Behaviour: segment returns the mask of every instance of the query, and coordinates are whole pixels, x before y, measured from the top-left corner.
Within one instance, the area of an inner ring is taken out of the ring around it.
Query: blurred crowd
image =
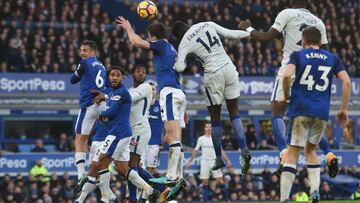
[[[28,177],[20,175],[13,177],[6,175],[0,178],[0,203],[25,203],[29,202],[44,203],[50,203],[54,202],[63,203],[68,203],[73,202],[76,197],[73,191],[73,188],[75,183],[72,177],[68,173],[60,174],[49,174],[46,168],[38,161],[31,171]],[[220,201],[229,200],[230,202],[241,201],[278,201],[280,193],[280,185],[279,178],[266,167],[261,173],[241,175],[236,173],[233,168],[224,169],[224,180],[227,190],[228,196],[224,195],[216,184],[216,180],[210,180],[209,185],[210,196],[209,201]],[[186,174],[187,188],[183,191],[179,198],[184,202],[202,201],[201,181],[198,174],[191,174]],[[304,195],[308,196],[310,187],[307,175],[306,168],[298,168],[297,177],[294,182],[292,197],[294,199],[299,195]],[[335,185],[322,181],[321,186],[321,200],[332,200],[338,198],[347,199],[351,199],[351,193],[347,193],[337,189]],[[111,188],[119,201],[125,199],[126,182],[112,171],[111,182]],[[345,174],[356,178],[360,178],[360,174],[357,170],[356,165],[350,168],[346,166],[341,170],[340,174]],[[100,197],[100,191],[97,189],[90,194],[86,202],[89,203],[96,203]],[[35,170],[34,168],[44,168],[41,170]],[[327,172],[325,167],[323,173]],[[360,193],[360,185],[358,189]]]
[[[0,27],[2,31],[0,35],[0,72],[23,72],[54,73],[71,72],[75,70],[79,61],[78,51],[80,43],[85,39],[92,39],[98,44],[100,60],[108,67],[112,64],[117,64],[130,70],[135,63],[147,64],[149,73],[153,75],[152,53],[135,48],[130,44],[122,30],[114,24],[113,19],[94,1],[70,0],[59,1],[53,0],[19,0],[15,1],[3,0],[0,4]],[[235,29],[240,20],[249,18],[253,23],[253,27],[259,30],[266,31],[270,28],[277,14],[283,9],[289,6],[289,0],[222,0],[209,3],[205,1],[195,2],[182,1],[185,3],[169,4],[164,0],[159,7],[158,20],[170,28],[175,20],[185,20],[189,25],[202,21],[213,21],[227,28]],[[345,64],[347,69],[351,76],[360,77],[360,45],[359,1],[353,0],[321,0],[309,2],[308,9],[319,16],[325,23],[330,47],[333,52],[338,54]],[[260,75],[273,76],[281,62],[282,39],[278,39],[268,43],[262,43],[247,39],[239,41],[224,39],[223,43],[226,50],[236,66],[240,75]],[[201,65],[194,60],[188,64],[187,74],[194,75],[200,75],[202,70]],[[136,9],[136,2],[128,5],[134,12]]]

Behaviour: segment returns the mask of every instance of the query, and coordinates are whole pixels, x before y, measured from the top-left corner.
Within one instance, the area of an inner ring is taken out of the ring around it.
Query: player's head
[[[151,84],[152,90],[152,95],[154,100],[155,100],[157,93],[156,84],[152,82],[149,82],[150,86]]]
[[[134,82],[139,83],[141,83],[145,81],[146,77],[146,69],[145,65],[139,64],[137,64],[132,70],[132,74]]]
[[[190,27],[184,22],[182,21],[176,21],[172,28],[172,35],[179,40],[181,40],[184,35]]]
[[[207,121],[204,125],[204,134],[210,136],[211,134],[211,124],[208,122]]]
[[[307,28],[303,30],[302,35],[302,45],[303,47],[307,47],[312,45],[319,46],[321,45],[321,33],[317,28],[313,27],[307,27]]]
[[[116,88],[119,87],[122,82],[123,79],[125,74],[124,70],[121,67],[117,66],[112,66],[108,72],[107,71],[108,79],[109,83],[112,88]]]
[[[307,5],[307,0],[291,0],[290,3],[291,7],[298,8],[305,8]]]
[[[80,57],[83,59],[90,57],[96,56],[97,48],[97,46],[95,42],[90,40],[84,40],[80,48]]]
[[[168,38],[167,37],[166,33],[166,29],[164,25],[160,23],[153,23],[147,27],[147,31],[148,35],[151,40],[164,39]]]

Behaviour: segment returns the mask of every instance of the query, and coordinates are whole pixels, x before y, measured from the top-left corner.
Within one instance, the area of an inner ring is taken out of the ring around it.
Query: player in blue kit
[[[102,63],[96,59],[97,46],[95,42],[91,41],[85,40],[80,47],[80,55],[82,59],[79,64],[78,67],[71,78],[71,83],[74,84],[80,82],[80,108],[75,127],[76,136],[74,141],[75,149],[75,159],[78,176],[78,188],[81,188],[86,181],[85,170],[85,165],[86,153],[88,150],[87,140],[94,123],[98,116],[102,105],[93,103],[95,96],[90,90],[95,90],[104,91],[106,80],[106,70]],[[75,187],[75,192],[80,192],[76,189]]]
[[[185,119],[186,99],[181,87],[179,80],[179,74],[173,69],[177,54],[175,47],[166,40],[166,30],[163,24],[152,24],[147,28],[149,37],[151,41],[144,40],[134,32],[129,21],[120,16],[116,21],[120,26],[124,28],[128,35],[130,41],[134,46],[146,49],[152,50],[154,54],[154,61],[155,75],[160,91],[160,99],[161,115],[165,128],[165,134],[164,141],[169,144],[169,149],[168,166],[166,176],[155,179],[150,179],[151,182],[159,184],[163,184],[174,187],[169,193],[167,199],[168,201],[174,199],[185,187],[186,183],[183,177],[183,159],[184,155],[181,143],[181,128],[185,127]]]
[[[106,139],[103,141],[99,151],[100,155],[97,164],[89,170],[88,181],[82,189],[82,192],[80,196],[76,201],[80,203],[84,201],[87,195],[91,190],[96,182],[96,177],[98,174],[100,181],[104,184],[108,184],[110,183],[105,181],[109,174],[108,167],[111,162],[114,161],[115,166],[120,175],[121,175],[130,181],[147,195],[150,202],[157,202],[159,196],[159,192],[155,190],[142,179],[135,170],[130,169],[128,163],[130,156],[130,151],[129,147],[132,134],[131,128],[129,120],[130,114],[130,110],[132,101],[129,93],[122,83],[124,72],[120,67],[113,66],[108,73],[108,77],[111,89],[108,95],[100,94],[95,99],[95,101],[99,101],[98,97],[102,98],[106,98],[107,109],[100,112],[99,120],[106,123],[109,126]]]
[[[304,49],[294,52],[290,55],[290,59],[284,71],[284,76],[282,85],[284,97],[281,101],[286,101],[290,99],[287,115],[290,119],[288,129],[288,153],[283,166],[281,176],[281,201],[288,203],[292,185],[296,175],[296,164],[302,148],[304,148],[304,154],[307,160],[307,170],[310,183],[310,197],[313,202],[318,202],[320,198],[319,190],[320,180],[320,162],[316,154],[316,147],[319,143],[326,126],[329,117],[329,113],[332,79],[335,74],[342,82],[342,102],[340,109],[336,115],[338,121],[344,126],[348,123],[348,118],[347,109],[351,90],[349,77],[338,57],[327,51],[320,48],[321,42],[321,33],[316,27],[307,27],[302,34],[302,44]],[[291,77],[295,72],[295,79],[291,88],[291,99],[289,95],[291,83]]]

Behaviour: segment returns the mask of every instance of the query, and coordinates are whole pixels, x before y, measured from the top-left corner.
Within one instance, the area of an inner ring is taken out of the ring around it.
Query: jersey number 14
[[[214,36],[212,37],[209,32],[208,30],[206,33],[209,43],[210,47],[199,37],[196,41],[196,42],[201,44],[208,52],[209,53],[211,53],[211,49],[210,48],[217,44],[219,47],[220,45],[219,39]]]
[[[307,86],[307,90],[312,91],[315,84],[315,86],[315,90],[321,91],[325,91],[328,88],[329,84],[328,73],[330,72],[331,68],[332,67],[326,66],[319,66],[317,70],[322,72],[321,78],[319,79],[323,81],[323,85],[316,84],[315,83],[313,76],[310,73],[312,67],[311,65],[307,65],[301,77],[300,82],[301,85],[305,85]]]

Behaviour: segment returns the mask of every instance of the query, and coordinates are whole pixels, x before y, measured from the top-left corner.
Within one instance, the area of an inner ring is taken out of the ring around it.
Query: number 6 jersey
[[[289,64],[293,64],[296,68],[295,73],[295,79],[291,91],[291,97],[289,106],[287,116],[291,117],[302,116],[311,116],[320,118],[327,121],[329,116],[329,110],[332,80],[334,74],[337,75],[340,71],[344,71],[344,67],[339,58],[326,50],[320,49],[306,48],[291,54]]]
[[[249,33],[245,31],[237,30],[230,30],[222,27],[213,22],[202,22],[192,26],[185,34],[182,39],[179,45],[178,52],[178,56],[177,60],[175,64],[175,69],[179,72],[183,72],[186,67],[185,60],[188,54],[193,54],[200,58],[203,64],[204,68],[204,73],[207,74],[212,73],[221,68],[227,64],[232,62],[231,60],[225,51],[220,40],[219,34],[220,35],[226,38],[234,39],[238,39],[248,37]]]

